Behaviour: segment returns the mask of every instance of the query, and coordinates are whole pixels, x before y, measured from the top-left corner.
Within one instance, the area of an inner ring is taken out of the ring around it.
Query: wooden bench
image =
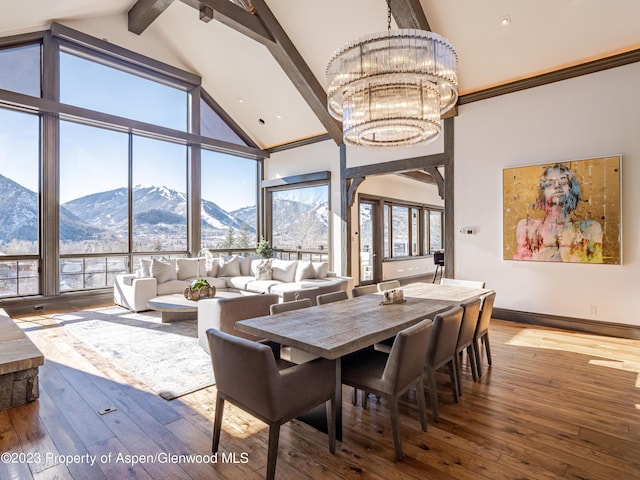
[[[36,346],[6,313],[3,309],[0,309],[0,410],[22,405],[39,398],[38,373],[38,367],[44,363],[44,356]]]

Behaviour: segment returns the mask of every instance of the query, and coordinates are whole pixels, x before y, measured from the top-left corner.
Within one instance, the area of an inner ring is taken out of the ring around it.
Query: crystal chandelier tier
[[[446,39],[432,32],[413,29],[390,30],[390,5],[388,1],[388,31],[367,36],[345,45],[333,54],[327,66],[328,96],[328,110],[332,116],[343,123],[343,137],[346,144],[358,146],[405,146],[433,140],[441,133],[441,115],[453,107],[458,100],[457,68],[457,56],[455,50]]]

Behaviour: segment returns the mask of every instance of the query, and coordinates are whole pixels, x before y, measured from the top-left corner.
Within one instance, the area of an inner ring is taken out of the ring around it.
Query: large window
[[[443,227],[443,212],[441,208],[426,206],[409,205],[387,200],[384,204],[384,216],[383,235],[384,255],[385,259],[402,258],[429,255],[434,251],[442,249]]]
[[[255,248],[257,241],[257,235],[256,231],[257,221],[256,182],[257,178],[255,161],[207,150],[203,150],[201,154],[201,247],[206,248],[231,249],[236,248]]]
[[[133,136],[133,189],[132,193],[133,225],[133,250],[138,252],[187,251],[187,146],[138,136]]]
[[[292,187],[275,188],[271,190],[271,224],[272,244],[274,248],[282,250],[308,250],[319,251],[328,250],[329,244],[329,184],[325,183],[305,186],[300,184]]]
[[[31,114],[0,108],[0,226],[0,259],[0,297],[38,294],[40,290],[38,268],[40,211],[39,206],[39,177],[40,155],[39,150],[40,120],[38,115]]]
[[[257,179],[260,151],[247,143],[241,131],[225,122],[226,116],[200,86],[200,77],[133,53],[128,60],[125,51],[59,25],[52,29],[51,41],[43,41],[45,33],[21,35],[12,46],[0,47],[0,262],[0,298],[43,294],[51,297],[64,292],[112,287],[115,274],[133,271],[139,258],[154,256],[179,257],[195,253],[202,247],[234,246],[255,249],[257,237]],[[23,94],[20,110],[14,109],[15,93]],[[202,198],[202,208],[193,208],[193,198]],[[199,118],[193,115],[199,105]]]
[[[15,47],[0,49],[0,89],[3,89],[15,92],[38,97],[41,95],[41,79],[40,75],[41,55],[41,45],[38,43]]]
[[[166,127],[186,131],[188,126],[188,94],[183,90],[127,72],[117,68],[99,63],[93,59],[88,59],[63,51],[60,55],[60,98],[61,102]]]

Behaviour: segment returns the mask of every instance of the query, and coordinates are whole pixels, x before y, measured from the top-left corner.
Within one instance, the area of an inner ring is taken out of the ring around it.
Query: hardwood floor
[[[463,394],[459,404],[453,402],[445,370],[438,379],[441,422],[434,424],[429,411],[429,430],[422,433],[415,405],[415,392],[410,392],[401,406],[401,426],[405,460],[395,461],[386,403],[372,400],[366,409],[350,405],[350,390],[344,388],[344,438],[331,456],[325,435],[295,420],[282,427],[276,476],[285,479],[535,479],[640,479],[640,341],[604,337],[493,320],[490,331],[493,364],[477,384],[472,382],[466,359],[463,368]],[[47,316],[20,318],[19,324],[45,354],[45,365],[40,368],[40,400],[27,405],[0,412],[0,452],[11,454],[0,461],[0,479],[257,479],[265,477],[267,433],[265,426],[227,403],[220,452],[216,459],[210,455],[215,386],[171,401],[164,401],[72,337]],[[112,413],[98,414],[104,408],[116,408]]]

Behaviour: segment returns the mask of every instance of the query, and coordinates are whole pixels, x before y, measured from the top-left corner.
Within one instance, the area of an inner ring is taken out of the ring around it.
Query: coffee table
[[[149,300],[147,304],[150,309],[161,312],[161,319],[162,323],[166,323],[181,320],[191,320],[197,318],[198,302],[186,299],[183,294],[171,294],[156,297]]]
[[[147,304],[150,309],[161,312],[161,319],[162,323],[166,323],[181,320],[193,320],[197,318],[198,305],[198,301],[189,300],[185,298],[183,294],[171,294],[158,296],[148,301]],[[223,291],[217,290],[214,298],[227,298],[244,295],[243,293],[230,291]]]

